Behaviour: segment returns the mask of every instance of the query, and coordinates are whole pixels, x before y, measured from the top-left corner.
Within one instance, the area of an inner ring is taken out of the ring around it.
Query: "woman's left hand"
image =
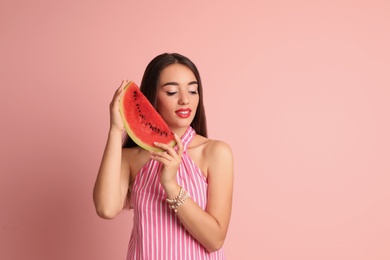
[[[172,187],[177,186],[177,182],[176,178],[177,172],[179,168],[183,151],[183,144],[179,137],[175,133],[175,139],[177,143],[177,147],[178,147],[177,151],[172,147],[165,144],[155,142],[155,146],[165,151],[150,151],[151,158],[162,163],[163,165],[160,175],[160,182],[164,189],[166,190],[167,187]]]

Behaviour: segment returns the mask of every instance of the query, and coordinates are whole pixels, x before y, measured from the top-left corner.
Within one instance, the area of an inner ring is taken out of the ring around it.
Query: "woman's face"
[[[198,87],[198,83],[194,74],[187,66],[178,63],[169,65],[160,72],[159,82],[157,92],[157,110],[171,129],[175,132],[179,132],[181,128],[186,129],[192,122],[196,112],[199,101]]]

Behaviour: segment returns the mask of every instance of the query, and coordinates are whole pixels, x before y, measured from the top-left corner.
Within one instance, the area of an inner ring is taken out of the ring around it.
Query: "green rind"
[[[137,136],[131,128],[127,121],[123,110],[124,110],[123,97],[120,101],[120,112],[122,120],[124,124],[124,127],[126,131],[129,136],[137,145],[146,150],[159,151],[163,151],[163,150],[155,146],[151,146],[143,142]],[[173,140],[166,144],[172,147],[176,146],[176,142],[177,141]],[[123,92],[123,96],[129,86],[132,84],[133,84],[133,82],[129,82],[124,88]]]

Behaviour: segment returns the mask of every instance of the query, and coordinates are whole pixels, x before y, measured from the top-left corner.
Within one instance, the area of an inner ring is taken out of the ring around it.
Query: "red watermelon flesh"
[[[162,150],[158,148],[153,144],[156,142],[167,144],[172,147],[176,144],[173,133],[161,116],[155,109],[149,101],[143,94],[134,82],[129,82],[124,88],[124,92],[120,104],[120,111],[126,132],[135,143],[146,150],[152,150],[159,151]]]

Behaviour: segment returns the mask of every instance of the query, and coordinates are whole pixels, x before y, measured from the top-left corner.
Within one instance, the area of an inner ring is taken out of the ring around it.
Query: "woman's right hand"
[[[128,84],[129,80],[123,80],[120,86],[116,91],[110,104],[110,130],[114,130],[123,131],[124,126],[120,113],[119,108],[120,110],[120,101],[122,97],[124,87]]]

